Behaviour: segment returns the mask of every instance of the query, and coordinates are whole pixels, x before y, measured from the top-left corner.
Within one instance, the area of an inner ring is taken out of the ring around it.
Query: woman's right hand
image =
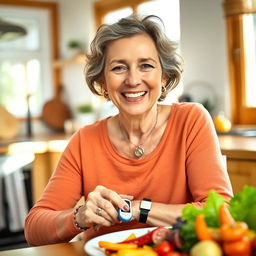
[[[118,220],[118,216],[117,209],[120,208],[126,210],[127,205],[122,198],[125,198],[131,200],[133,199],[133,196],[127,195],[120,195],[114,191],[107,188],[103,186],[99,185],[93,191],[89,193],[86,201],[84,205],[80,207],[78,212],[76,216],[76,220],[80,227],[93,227],[98,229],[102,226],[111,226],[120,221]]]

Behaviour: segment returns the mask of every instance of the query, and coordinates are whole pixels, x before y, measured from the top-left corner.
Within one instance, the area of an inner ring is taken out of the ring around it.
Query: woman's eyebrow
[[[123,59],[114,59],[110,61],[109,64],[118,63],[124,64],[127,62]]]
[[[153,62],[157,64],[157,61],[154,59],[150,57],[148,58],[139,58],[138,61],[139,63],[144,62],[152,61]],[[125,64],[127,63],[127,61],[123,59],[114,59],[109,62],[110,65],[114,63],[118,63]]]
[[[154,61],[152,62],[156,63],[158,62],[154,59],[150,57],[148,58],[141,58],[140,57],[139,62],[143,62]]]

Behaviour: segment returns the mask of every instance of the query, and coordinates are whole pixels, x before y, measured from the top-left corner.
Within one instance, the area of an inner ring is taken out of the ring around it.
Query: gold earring
[[[162,86],[161,89],[162,95],[165,95],[167,90],[166,87],[167,86]]]
[[[110,100],[109,95],[106,89],[104,89],[103,94],[103,95],[106,100]]]

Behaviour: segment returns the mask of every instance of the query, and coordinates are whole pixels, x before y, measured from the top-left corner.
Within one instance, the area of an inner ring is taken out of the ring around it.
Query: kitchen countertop
[[[230,158],[235,158],[252,160],[256,160],[256,137],[250,137],[231,135],[220,135],[218,136],[221,148],[223,154],[228,156]]]
[[[35,136],[30,138],[26,137],[20,137],[15,139],[9,140],[0,140],[0,154],[14,153],[27,150],[28,151],[33,151],[34,153],[55,152],[62,152],[66,146],[68,142],[71,135],[59,134],[44,134],[46,135]],[[256,160],[256,137],[251,136],[249,137],[245,136],[229,135],[219,135],[218,137],[223,154],[230,156],[231,155],[233,156],[246,157],[246,159],[252,159]]]
[[[23,151],[32,151],[35,153],[42,153],[50,151],[51,152],[62,152],[66,146],[71,136],[72,135],[68,135],[61,133],[54,133],[50,134],[46,134],[38,135],[31,137],[19,137],[7,140],[0,140],[0,154],[9,154],[18,152]]]

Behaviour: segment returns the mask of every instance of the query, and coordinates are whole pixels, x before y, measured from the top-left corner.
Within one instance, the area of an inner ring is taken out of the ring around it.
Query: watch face
[[[142,200],[140,205],[140,209],[141,208],[149,210],[151,209],[151,205],[152,203],[153,202],[149,201]]]

